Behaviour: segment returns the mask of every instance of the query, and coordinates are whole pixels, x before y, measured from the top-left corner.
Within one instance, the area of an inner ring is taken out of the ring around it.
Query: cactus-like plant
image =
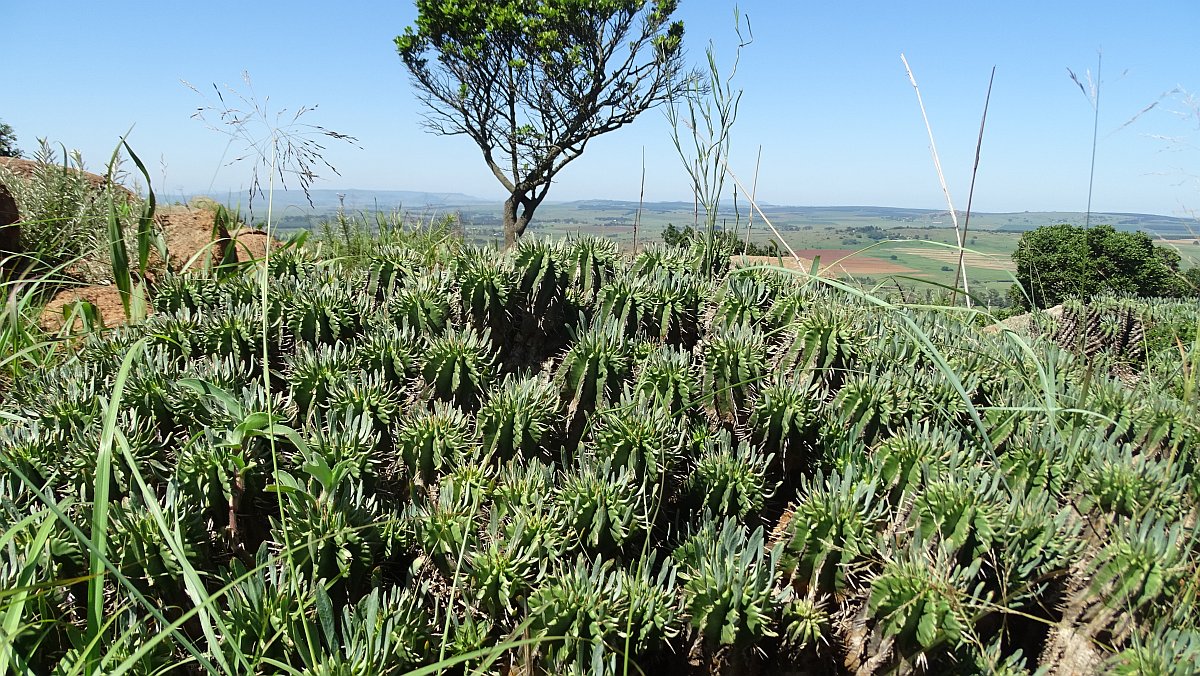
[[[719,530],[715,528],[703,530],[695,536],[692,545],[681,558],[679,575],[683,582],[683,603],[690,622],[708,647],[714,648],[720,645],[747,646],[763,638],[777,635],[772,626],[773,606],[772,590],[775,582],[778,548],[767,549],[763,530],[760,526],[750,534],[734,519],[725,519]]]
[[[709,335],[697,349],[701,350],[703,359],[701,389],[707,395],[711,394],[711,400],[706,401],[706,407],[714,418],[726,423],[744,423],[747,418],[747,406],[752,400],[752,395],[762,383],[768,371],[768,356],[766,342],[762,334],[752,327],[734,325]]]
[[[618,404],[598,411],[592,422],[591,443],[587,445],[587,451],[603,461],[611,461],[614,467],[630,469],[655,481],[678,470],[683,456],[683,435],[675,417],[667,410],[644,399],[623,397]]]
[[[597,315],[620,326],[626,337],[633,338],[641,331],[647,317],[649,301],[647,295],[647,283],[643,277],[626,274],[615,278],[599,289],[596,301]]]
[[[656,509],[654,487],[628,468],[614,466],[611,461],[598,462],[582,458],[561,481],[555,496],[561,518],[578,542],[589,551],[604,554],[613,554],[623,550],[628,545],[638,546],[649,532]]]
[[[442,402],[435,402],[431,410],[414,410],[401,420],[395,433],[395,441],[401,473],[415,482],[426,485],[460,458],[470,455],[472,445],[476,443],[469,420],[461,410]]]
[[[782,572],[802,590],[815,589],[825,593],[841,592],[846,589],[852,572],[851,567],[871,554],[875,547],[876,530],[886,514],[883,502],[877,498],[875,485],[849,469],[826,476],[819,474],[811,480],[805,480],[799,492],[800,498],[785,515],[775,531],[785,538],[781,564]]]
[[[631,373],[630,347],[619,324],[601,321],[579,330],[573,343],[563,356],[555,370],[554,381],[567,408],[567,412],[573,427],[577,427],[582,420],[582,416],[593,411],[598,407],[615,400]]]
[[[767,324],[765,320],[772,305],[772,294],[770,289],[751,274],[742,273],[730,276],[719,289],[712,312],[711,325],[715,327],[726,327],[734,325],[756,326],[766,331],[776,328]]]
[[[455,283],[458,290],[459,309],[463,317],[479,330],[504,331],[509,325],[514,308],[511,299],[516,287],[516,274],[507,260],[500,258],[493,253],[474,248],[467,248],[460,251],[453,264]]]
[[[410,329],[418,335],[430,336],[440,333],[445,329],[451,314],[449,287],[446,279],[435,272],[417,277],[412,283],[405,285],[387,297],[386,304],[387,313],[396,325]]]
[[[369,329],[357,346],[358,365],[363,369],[380,373],[385,380],[394,387],[403,388],[418,371],[419,361],[418,357],[424,346],[424,339],[409,329],[388,324]]]
[[[400,394],[386,382],[380,374],[359,372],[334,383],[330,389],[325,404],[328,410],[342,413],[349,416],[364,416],[371,420],[377,430],[386,430],[398,418],[401,404]]]
[[[596,293],[612,276],[620,264],[618,246],[614,240],[589,235],[570,239],[565,243],[563,258],[571,283],[582,297],[589,300],[595,297]]]
[[[644,325],[646,333],[652,338],[691,350],[699,339],[701,309],[710,288],[710,284],[695,275],[681,272],[672,274],[659,270],[642,277],[646,280],[644,289],[645,309]]]
[[[378,299],[388,298],[397,290],[413,279],[419,279],[419,273],[424,269],[420,255],[406,246],[392,244],[375,247],[369,255],[367,266],[369,270],[367,290]]]
[[[495,355],[489,332],[486,328],[482,334],[468,328],[463,330],[451,330],[439,336],[431,337],[424,349],[421,374],[432,398],[453,403],[466,410],[476,410],[495,376]]]
[[[777,377],[769,380],[759,389],[750,409],[747,422],[748,436],[778,460],[785,477],[813,470],[817,452],[820,402],[816,391],[801,382],[787,377]]]
[[[342,343],[331,345],[300,345],[286,361],[286,370],[291,396],[302,416],[312,415],[322,407],[327,407],[330,395],[340,383],[356,370],[358,358],[353,349]]]
[[[185,310],[195,313],[203,312],[217,305],[219,299],[218,284],[217,280],[193,275],[184,275],[167,272],[156,282],[152,302],[153,307],[157,313],[174,313]]]
[[[517,273],[517,289],[523,301],[523,307],[531,316],[544,319],[554,309],[560,307],[565,298],[570,279],[568,273],[560,259],[563,254],[559,247],[551,243],[526,236],[519,241],[512,255],[513,265]]]
[[[964,587],[973,575],[970,570],[962,569],[942,557],[930,561],[925,551],[909,549],[896,560],[886,562],[882,571],[872,580],[867,610],[879,621],[879,634],[885,639],[895,640],[902,655],[929,649],[944,641],[952,645],[964,639],[974,613],[970,598]]]
[[[702,451],[688,477],[685,489],[695,502],[718,516],[730,515],[743,520],[762,511],[766,501],[773,496],[775,487],[767,478],[767,470],[771,457],[745,441],[735,444],[727,430],[722,430],[704,442]]]
[[[635,369],[633,389],[637,396],[646,400],[678,417],[688,416],[692,414],[694,404],[699,397],[699,380],[697,370],[693,364],[691,354],[672,346],[661,346],[639,361]]]
[[[484,452],[503,462],[518,455],[530,456],[538,452],[555,434],[561,423],[560,418],[558,393],[547,379],[539,377],[514,377],[510,375],[489,392],[476,417],[477,431],[483,442]]]

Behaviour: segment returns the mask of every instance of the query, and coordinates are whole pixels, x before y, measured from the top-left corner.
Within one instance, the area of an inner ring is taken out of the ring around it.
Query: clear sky
[[[1093,126],[1091,105],[1068,76],[1068,67],[1083,77],[1103,52],[1094,209],[1183,215],[1200,210],[1200,122],[1180,96],[1161,97],[1176,87],[1200,93],[1200,4],[1197,0],[940,2],[793,2],[789,0],[742,0],[739,9],[750,17],[755,42],[744,51],[735,84],[745,91],[734,132],[732,169],[746,182],[752,177],[758,148],[763,147],[757,196],[765,202],[799,205],[868,205],[945,208],[917,103],[899,57],[904,51],[920,85],[956,207],[964,208],[989,70],[997,68],[974,204],[978,211],[1084,210]],[[489,198],[503,195],[469,139],[428,135],[420,126],[420,110],[391,40],[416,16],[411,2],[209,2],[193,5],[162,1],[106,3],[45,0],[3,0],[0,10],[5,39],[0,49],[0,119],[12,125],[28,154],[41,136],[81,151],[92,170],[101,169],[120,135],[133,125],[130,143],[149,166],[156,190],[167,196],[200,191],[223,195],[249,185],[250,165],[233,162],[246,148],[190,117],[198,107],[217,104],[212,85],[227,85],[248,94],[241,73],[250,72],[255,96],[273,110],[318,106],[302,120],[358,137],[361,149],[331,142],[325,156],[342,174],[326,173],[315,187],[461,192]],[[560,174],[548,199],[637,199],[644,148],[647,201],[692,199],[662,111],[650,110],[632,125],[592,141],[585,154]],[[679,13],[686,25],[689,58],[699,65],[710,39],[723,63],[733,56],[733,3],[722,0],[682,0]],[[1127,127],[1122,124],[1159,99],[1162,103]],[[207,94],[201,97],[181,83],[185,79]]]

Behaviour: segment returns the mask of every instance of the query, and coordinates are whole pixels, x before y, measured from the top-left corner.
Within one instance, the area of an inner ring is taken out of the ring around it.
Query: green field
[[[807,260],[812,260],[803,250],[822,250],[821,264],[846,259],[836,274],[869,285],[882,282],[908,289],[922,286],[923,281],[952,286],[957,266],[957,242],[952,221],[946,211],[876,207],[802,207],[762,205],[762,213],[753,213],[746,203],[724,205],[718,224],[762,244],[780,239]],[[593,235],[613,240],[627,253],[648,243],[661,241],[661,232],[670,223],[682,228],[704,220],[691,202],[660,202],[641,205],[626,201],[588,200],[543,204],[529,230],[532,234],[551,237]],[[968,278],[973,294],[997,303],[1012,284],[1015,268],[1009,258],[1023,232],[1045,225],[1062,223],[1083,224],[1086,215],[1076,212],[973,213],[966,242]],[[460,220],[466,238],[477,243],[498,245],[504,240],[498,204],[461,195],[360,192],[343,199],[346,212],[358,214],[380,210],[401,214],[410,222],[429,222],[451,214]],[[1091,222],[1112,224],[1121,230],[1141,229],[1179,251],[1186,267],[1200,265],[1200,246],[1194,220],[1147,214],[1093,213]],[[282,228],[320,230],[322,224],[336,218],[338,203],[330,198],[331,191],[314,191],[315,209],[304,203],[284,203]]]

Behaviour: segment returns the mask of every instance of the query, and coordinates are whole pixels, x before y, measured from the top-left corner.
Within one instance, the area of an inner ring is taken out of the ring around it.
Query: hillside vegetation
[[[142,323],[89,333],[51,367],[14,382],[0,404],[0,577],[5,594],[0,667],[37,673],[404,673],[431,664],[455,673],[1027,673],[1044,666],[1052,672],[1193,673],[1200,669],[1197,443],[1200,306],[1196,302],[1110,298],[1068,303],[1061,316],[1035,315],[1030,335],[988,328],[963,309],[895,306],[835,282],[771,267],[730,268],[701,238],[690,249],[650,247],[629,258],[604,239],[522,240],[508,253],[468,246],[446,229],[391,230],[374,239],[293,246],[258,265],[161,276],[149,292],[154,313]]]

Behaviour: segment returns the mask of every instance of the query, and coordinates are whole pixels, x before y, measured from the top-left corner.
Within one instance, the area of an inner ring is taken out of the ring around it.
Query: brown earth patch
[[[32,177],[39,166],[38,162],[18,158],[0,157],[0,167],[6,169],[19,178],[28,179]],[[86,178],[93,189],[100,190],[111,184],[108,178],[97,174],[68,167],[67,171],[79,174]],[[131,197],[135,196],[132,191],[118,184],[112,184]]]
[[[230,234],[224,226],[215,227],[215,213],[209,209],[187,206],[169,206],[157,209],[155,219],[165,237],[172,270],[179,271],[185,269],[202,269],[208,259],[214,264],[221,262],[231,242]],[[217,231],[214,237],[214,226]]]
[[[282,243],[269,237],[265,231],[255,229],[243,228],[231,233],[231,242],[239,262],[247,262],[253,260],[260,260],[266,256],[268,242],[271,242],[271,250],[277,250]]]
[[[43,329],[51,333],[56,333],[61,330],[65,322],[63,312],[77,301],[82,300],[91,303],[97,310],[103,324],[110,327],[125,322],[125,315],[119,292],[116,286],[92,286],[67,289],[54,296],[44,309],[39,322]],[[77,317],[74,321],[70,331],[77,332],[82,330],[82,320]]]
[[[16,202],[9,189],[4,185],[0,183],[0,259],[6,259],[12,254],[19,253],[20,228],[18,223],[19,215]],[[4,262],[0,260],[0,267],[4,267]]]

